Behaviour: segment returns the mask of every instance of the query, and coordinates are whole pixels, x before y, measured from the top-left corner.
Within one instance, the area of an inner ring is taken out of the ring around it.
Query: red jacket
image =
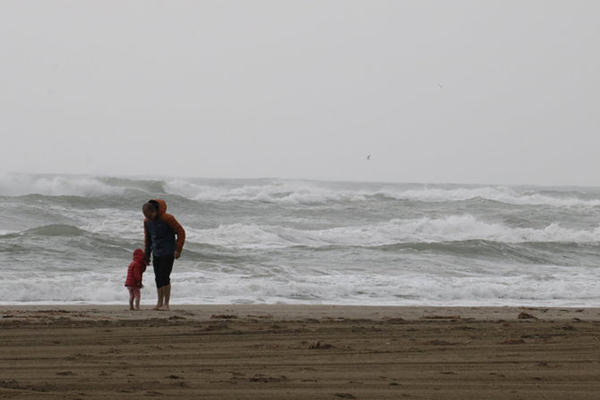
[[[133,260],[128,267],[128,271],[125,286],[142,287],[142,276],[146,269],[146,264],[144,251],[140,249],[136,249],[133,253]]]

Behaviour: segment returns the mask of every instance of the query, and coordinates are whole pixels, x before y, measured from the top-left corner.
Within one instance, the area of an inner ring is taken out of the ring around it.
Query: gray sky
[[[600,0],[503,0],[434,0],[199,1],[48,1],[0,0],[0,127],[2,136],[0,171],[249,178],[268,177],[370,181],[517,184],[600,185]]]

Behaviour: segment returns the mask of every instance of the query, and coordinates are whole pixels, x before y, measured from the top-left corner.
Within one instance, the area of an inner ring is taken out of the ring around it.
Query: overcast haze
[[[399,1],[5,1],[0,1],[0,126],[2,133],[0,171],[245,178],[271,177],[334,180],[513,184],[600,185],[600,1],[582,1]]]

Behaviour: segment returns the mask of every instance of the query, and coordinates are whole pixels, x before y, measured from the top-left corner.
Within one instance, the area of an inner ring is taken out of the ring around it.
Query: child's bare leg
[[[136,310],[140,310],[140,305],[141,297],[136,297],[135,302],[135,308]]]
[[[134,295],[131,289],[131,288],[128,287],[129,293],[130,294],[129,298],[129,302],[130,310],[134,310]]]

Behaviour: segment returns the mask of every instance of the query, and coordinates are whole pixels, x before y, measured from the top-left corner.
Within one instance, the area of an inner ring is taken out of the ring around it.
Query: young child
[[[142,276],[146,269],[145,252],[139,248],[133,251],[133,260],[129,266],[125,285],[128,289],[130,294],[129,302],[130,310],[140,310],[141,291],[139,290],[143,287],[142,282]],[[134,306],[134,299],[135,301],[135,309]]]

